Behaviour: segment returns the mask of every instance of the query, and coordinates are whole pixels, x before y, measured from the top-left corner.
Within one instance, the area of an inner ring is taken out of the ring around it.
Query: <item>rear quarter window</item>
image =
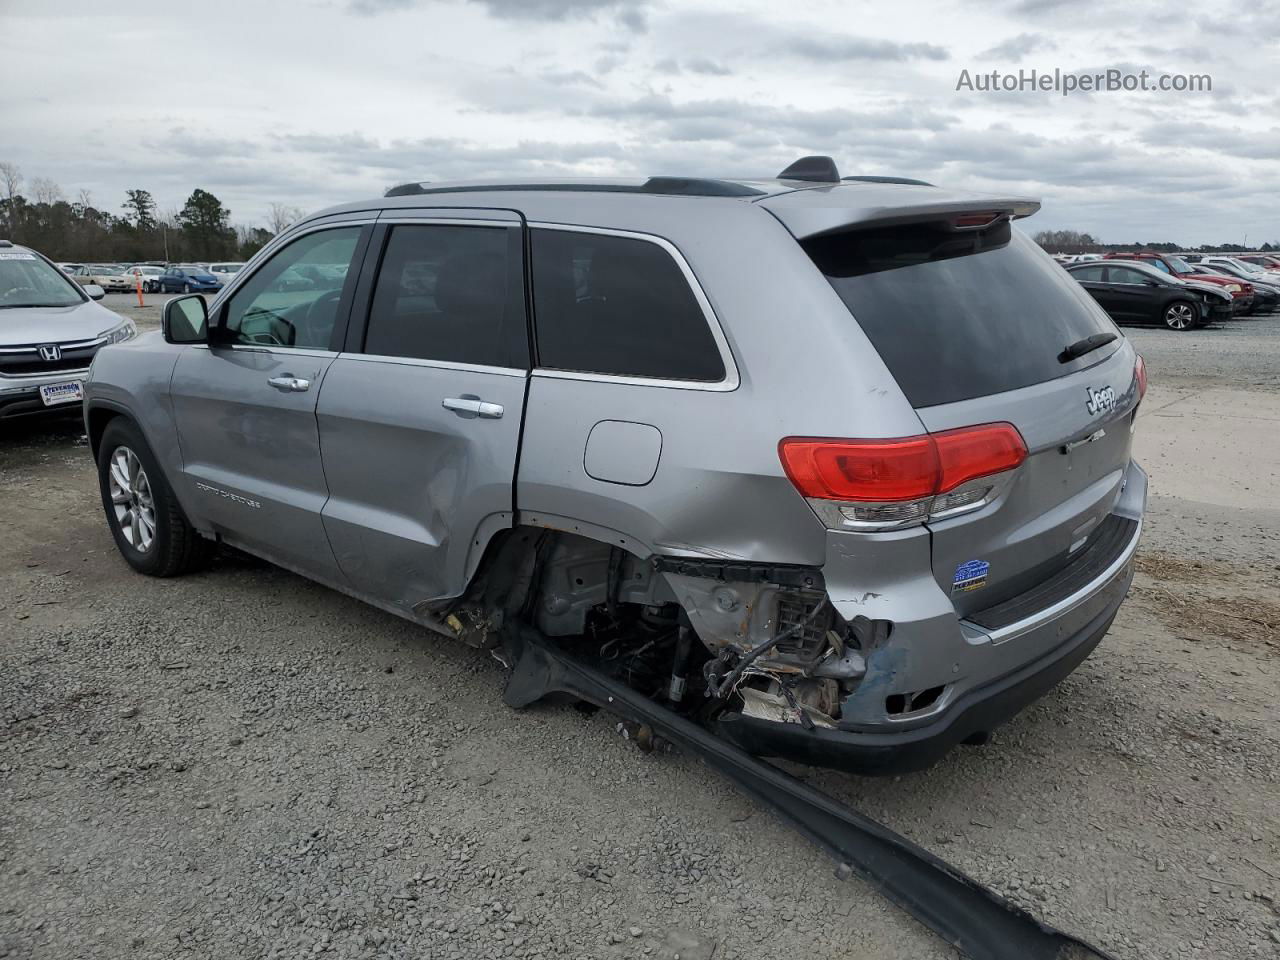
[[[839,295],[915,408],[929,407],[1012,390],[1061,377],[1097,363],[1119,348],[1119,343],[1064,364],[1056,358],[1069,343],[1116,328],[1077,281],[1029,239],[1006,222],[979,232],[956,233],[932,223],[855,230],[805,240],[802,246]]]
[[[718,382],[725,378],[725,367],[706,317],[681,268],[661,245],[642,239],[574,231],[537,228],[531,234],[535,326],[539,367],[552,369],[655,379]]]

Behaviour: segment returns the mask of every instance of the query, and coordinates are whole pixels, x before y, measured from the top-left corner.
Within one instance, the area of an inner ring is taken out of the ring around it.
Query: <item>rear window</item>
[[[933,223],[856,230],[803,241],[804,249],[833,286],[915,407],[934,406],[1007,391],[1058,378],[1094,364],[1119,348],[1111,345],[1064,364],[1057,357],[1068,344],[1115,327],[1079,283],[1021,233],[1006,222],[977,233],[953,233]]]
[[[539,229],[532,233],[532,265],[538,364],[545,368],[647,378],[715,382],[724,379],[725,368],[706,317],[681,269],[663,247],[645,240],[583,232]]]

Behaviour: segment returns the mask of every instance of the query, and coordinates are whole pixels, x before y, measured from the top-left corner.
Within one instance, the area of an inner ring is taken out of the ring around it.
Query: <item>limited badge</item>
[[[982,560],[972,560],[961,564],[957,567],[953,579],[952,593],[968,592],[982,588],[986,585],[990,564]]]

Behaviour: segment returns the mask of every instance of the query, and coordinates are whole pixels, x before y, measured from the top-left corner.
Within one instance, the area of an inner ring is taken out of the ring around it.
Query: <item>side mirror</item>
[[[208,323],[207,306],[203,296],[198,294],[175,298],[165,303],[162,316],[162,329],[164,338],[167,342],[177,344],[192,344],[208,342]]]
[[[105,290],[99,285],[90,283],[83,287],[84,292],[94,301],[101,301],[105,296]]]

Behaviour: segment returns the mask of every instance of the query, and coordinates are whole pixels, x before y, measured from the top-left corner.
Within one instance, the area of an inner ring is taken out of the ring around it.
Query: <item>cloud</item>
[[[612,13],[622,25],[633,32],[642,33],[647,29],[645,8],[650,0],[465,0],[482,7],[494,18],[524,21],[562,22],[574,19],[588,18],[604,13]],[[406,10],[419,5],[422,0],[349,0],[347,9],[356,14],[370,16]]]
[[[888,40],[847,36],[829,36],[795,35],[780,42],[777,47],[783,52],[805,59],[821,62],[840,62],[853,60],[900,61],[919,59],[944,60],[949,58],[949,53],[945,48],[925,42],[900,43]]]
[[[1032,14],[1055,13],[1060,10],[1069,8],[1076,11],[1082,11],[1086,5],[1085,0],[1019,0],[1011,6],[1013,12],[1021,14]]]
[[[1236,0],[1224,8],[1166,17],[1155,0],[1135,0],[1129,16],[1098,17],[1090,0],[1009,0],[956,13],[941,0],[845,17],[838,26],[820,7],[729,7],[721,0],[312,0],[306,16],[264,21],[229,45],[189,45],[180,18],[104,11],[86,0],[63,0],[58,42],[70,55],[51,62],[45,52],[50,20],[38,4],[0,14],[0,62],[40,95],[0,93],[5,135],[0,158],[59,183],[68,197],[88,188],[105,208],[118,206],[127,187],[151,189],[162,209],[180,205],[196,185],[217,194],[241,223],[261,222],[272,200],[311,209],[378,194],[395,182],[477,177],[630,176],[771,176],[803,154],[830,154],[844,173],[914,176],[955,189],[1039,196],[1046,204],[1030,227],[1077,227],[1110,239],[1165,238],[1196,244],[1242,234],[1274,237],[1280,206],[1271,172],[1280,108],[1280,60],[1270,55],[1280,31],[1275,0]],[[989,69],[1151,70],[1214,74],[1212,94],[1102,92],[1068,97],[1042,93],[962,94],[955,90],[960,57],[973,72],[984,68]],[[122,43],[140,37],[166,87],[162,101],[114,63]],[[335,35],[359,70],[339,70],[314,51],[330,49]],[[226,0],[230,17],[253,17],[253,0]],[[58,121],[70,110],[82,119],[72,126]]]
[[[672,76],[684,73],[713,76],[727,76],[732,75],[733,71],[725,65],[704,57],[695,57],[682,62],[672,57],[664,57],[654,63],[654,68],[662,75]]]
[[[1031,33],[1022,33],[1009,38],[979,54],[979,59],[1017,62],[1030,53],[1054,49],[1058,44],[1041,34]]]
[[[409,9],[416,5],[419,0],[349,0],[348,8],[350,12],[365,16],[374,16],[385,13]]]
[[[1280,141],[1280,129],[1274,127],[1267,131],[1249,131],[1238,128],[1230,128],[1194,121],[1176,119],[1151,124],[1142,129],[1139,138],[1143,144],[1164,148],[1188,148],[1248,159],[1265,160],[1275,159],[1275,144]]]

